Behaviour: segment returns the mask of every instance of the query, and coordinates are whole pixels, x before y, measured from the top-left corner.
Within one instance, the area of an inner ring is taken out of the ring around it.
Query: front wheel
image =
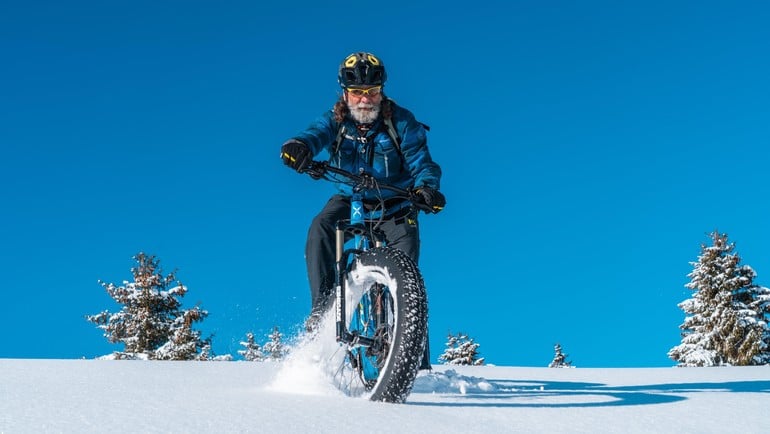
[[[411,390],[421,362],[427,339],[427,298],[423,279],[416,265],[407,254],[400,250],[386,247],[372,249],[359,255],[351,266],[346,281],[345,295],[347,310],[346,322],[350,333],[371,338],[375,343],[366,346],[356,342],[348,345],[347,354],[335,376],[338,385],[344,392],[354,396],[368,394],[371,400],[399,403],[405,401]]]

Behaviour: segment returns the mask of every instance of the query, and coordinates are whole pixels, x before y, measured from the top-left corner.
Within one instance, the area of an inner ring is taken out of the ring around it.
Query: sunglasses
[[[364,89],[360,88],[347,88],[346,91],[354,96],[358,97],[362,97],[365,95],[369,96],[374,97],[381,94],[382,90],[382,86],[376,86]]]

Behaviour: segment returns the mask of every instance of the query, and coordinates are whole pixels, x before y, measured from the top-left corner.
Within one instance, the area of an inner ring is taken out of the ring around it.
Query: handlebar
[[[408,200],[416,207],[426,213],[433,213],[434,211],[431,207],[424,203],[422,197],[413,189],[405,189],[385,183],[379,181],[370,174],[364,172],[357,174],[335,167],[324,161],[311,161],[301,172],[306,173],[314,179],[324,179],[330,181],[346,183],[352,187],[355,192],[362,192],[366,190],[389,190]],[[334,176],[339,176],[346,179],[342,181]]]

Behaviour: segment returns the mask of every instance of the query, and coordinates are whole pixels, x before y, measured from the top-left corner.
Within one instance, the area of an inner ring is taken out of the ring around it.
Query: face
[[[382,86],[375,86],[366,88],[351,88],[345,90],[345,100],[353,118],[360,123],[370,123],[377,119],[380,110],[380,106],[383,98],[382,91]]]

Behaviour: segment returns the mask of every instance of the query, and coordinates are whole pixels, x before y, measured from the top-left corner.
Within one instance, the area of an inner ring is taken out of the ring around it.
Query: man
[[[357,52],[346,57],[339,67],[338,80],[343,92],[333,109],[320,117],[304,131],[284,144],[281,150],[281,158],[286,165],[302,173],[312,159],[324,150],[330,155],[330,164],[354,173],[367,172],[379,181],[415,191],[423,202],[435,213],[443,209],[445,202],[443,194],[439,192],[441,169],[432,159],[428,150],[425,126],[415,120],[413,114],[386,97],[382,91],[387,77],[383,62],[371,53]],[[334,195],[311,223],[306,244],[306,258],[312,305],[311,315],[307,324],[312,328],[330,302],[335,281],[335,224],[339,219],[349,218],[351,187],[338,182],[339,194]],[[364,196],[365,207],[377,217],[383,217],[379,227],[384,233],[389,246],[401,249],[417,263],[419,254],[418,210],[405,199],[393,197],[394,193],[383,190],[377,196]]]

